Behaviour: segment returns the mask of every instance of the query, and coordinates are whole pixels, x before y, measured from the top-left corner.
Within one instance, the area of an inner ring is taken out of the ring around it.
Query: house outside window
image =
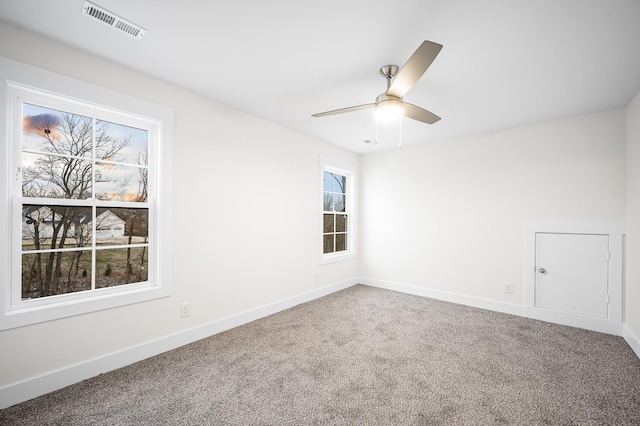
[[[120,107],[114,108],[7,80],[9,147],[7,158],[8,201],[11,211],[8,227],[11,237],[9,259],[9,282],[3,284],[0,329],[23,325],[170,295],[169,284],[162,286],[159,242],[163,237],[160,227],[163,212],[158,202],[160,192],[162,133],[164,120],[127,112]],[[91,86],[99,94],[102,89]],[[37,70],[46,76],[47,71]]]

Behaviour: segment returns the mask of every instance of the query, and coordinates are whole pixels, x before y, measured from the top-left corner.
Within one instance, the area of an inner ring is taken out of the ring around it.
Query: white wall
[[[626,129],[627,133],[626,156],[626,268],[625,297],[625,338],[634,346],[634,350],[640,357],[640,92],[626,109]]]
[[[0,23],[0,55],[31,64],[174,108],[173,213],[173,297],[0,332],[0,392],[20,388],[16,383],[44,383],[33,378],[64,375],[82,364],[201,327],[207,324],[360,276],[516,305],[524,304],[524,222],[531,220],[590,221],[623,221],[625,217],[625,111],[612,111],[364,156],[356,155],[216,103],[176,87]],[[360,259],[318,266],[319,156],[360,164]],[[636,171],[640,158],[640,95],[627,110],[627,254],[631,260],[640,257],[640,172]],[[640,268],[627,261],[626,318],[629,332],[640,336]],[[179,319],[179,304],[191,301],[191,317]],[[515,284],[512,296],[502,292],[505,280]]]
[[[452,140],[407,147],[399,150],[362,156],[360,164],[361,182],[361,253],[360,274],[369,280],[416,287],[514,306],[524,306],[524,240],[523,227],[526,221],[624,221],[624,184],[625,114],[622,109]],[[513,294],[503,293],[503,282],[513,282]]]
[[[0,55],[167,106],[175,110],[173,161],[173,295],[168,298],[0,332],[0,396],[9,394],[15,384],[69,368],[219,320],[354,278],[357,274],[357,259],[317,267],[321,249],[319,230],[321,201],[320,156],[358,164],[357,155],[219,104],[176,87],[0,23]],[[180,303],[191,302],[191,317],[180,319]],[[320,271],[320,280],[315,281],[316,271]]]

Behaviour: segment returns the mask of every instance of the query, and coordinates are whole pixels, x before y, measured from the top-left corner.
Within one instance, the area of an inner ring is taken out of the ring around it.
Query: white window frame
[[[9,236],[0,240],[0,330],[22,326],[171,296],[171,158],[173,110],[97,86],[35,67],[0,57],[0,132],[6,141],[0,149],[0,163],[3,167],[0,176],[0,235]],[[39,104],[39,100],[49,107],[61,106],[61,110],[77,113],[87,111],[100,112],[101,119],[111,119],[115,123],[147,128],[158,143],[149,149],[150,180],[148,205],[149,209],[149,269],[147,282],[27,300],[21,300],[21,271],[19,257],[21,230],[20,232],[22,202],[29,201],[15,193],[22,175],[17,168],[21,165],[20,139],[23,102]]]
[[[320,265],[352,259],[356,258],[357,238],[356,206],[357,180],[356,178],[357,170],[356,166],[347,162],[321,157],[320,168],[320,208],[319,245],[320,255],[321,253]],[[325,213],[323,200],[324,186],[324,171],[339,174],[346,177],[347,181],[346,189],[345,212],[347,216],[347,250],[338,252],[328,253],[323,253],[323,239],[324,235],[323,218]]]

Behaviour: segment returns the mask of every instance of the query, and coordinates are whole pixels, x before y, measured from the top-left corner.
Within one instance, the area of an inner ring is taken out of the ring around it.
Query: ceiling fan
[[[429,124],[437,122],[441,118],[433,113],[413,104],[403,101],[403,96],[408,92],[436,58],[443,46],[430,41],[424,41],[416,50],[401,68],[395,65],[385,65],[380,70],[380,74],[387,80],[387,90],[376,98],[374,103],[355,106],[313,114],[312,117],[321,117],[357,111],[375,107],[376,116],[382,119],[386,117],[390,119],[403,115],[409,118]]]

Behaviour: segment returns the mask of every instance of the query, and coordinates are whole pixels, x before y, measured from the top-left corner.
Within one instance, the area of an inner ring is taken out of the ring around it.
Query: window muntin
[[[23,305],[45,306],[70,296],[76,298],[93,297],[103,289],[127,285],[132,290],[155,285],[154,233],[148,232],[156,214],[151,184],[155,178],[150,158],[157,142],[159,123],[58,96],[14,89],[13,110],[21,112],[14,122],[13,147],[20,153],[14,160],[19,171],[13,193],[14,213],[12,225],[17,240],[13,245],[12,305],[17,308]]]
[[[350,250],[349,225],[348,184],[348,173],[337,171],[333,171],[325,169],[323,173],[323,254],[327,255],[332,254],[343,253]]]

